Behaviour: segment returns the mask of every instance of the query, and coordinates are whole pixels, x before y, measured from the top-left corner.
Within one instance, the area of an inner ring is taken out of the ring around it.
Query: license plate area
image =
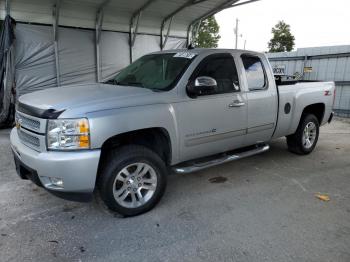
[[[37,171],[34,170],[25,165],[18,157],[15,152],[13,152],[16,171],[20,178],[27,180],[30,179],[32,182],[41,187],[43,186],[38,176]]]

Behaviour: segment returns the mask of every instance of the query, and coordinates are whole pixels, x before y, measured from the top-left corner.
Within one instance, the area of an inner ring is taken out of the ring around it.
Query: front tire
[[[110,151],[110,153],[104,161],[104,165],[101,169],[98,179],[98,187],[102,199],[108,208],[124,216],[135,216],[146,212],[152,209],[159,201],[163,195],[166,187],[167,170],[164,161],[153,151],[143,146],[135,145],[129,145]]]
[[[319,124],[318,120],[315,115],[311,114],[306,114],[308,115],[303,115],[298,127],[296,131],[293,135],[287,136],[287,143],[289,151],[297,154],[302,155],[310,154],[314,149],[317,143],[319,135]]]

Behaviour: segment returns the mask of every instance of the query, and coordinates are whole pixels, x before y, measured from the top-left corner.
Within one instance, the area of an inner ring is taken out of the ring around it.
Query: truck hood
[[[94,83],[92,84],[83,84],[60,87],[43,90],[24,95],[19,98],[20,103],[31,107],[44,110],[53,109],[56,111],[71,110],[79,108],[81,112],[90,112],[100,110],[139,105],[145,104],[148,101],[153,97],[157,97],[157,94],[161,94],[148,89],[129,86],[122,86]]]

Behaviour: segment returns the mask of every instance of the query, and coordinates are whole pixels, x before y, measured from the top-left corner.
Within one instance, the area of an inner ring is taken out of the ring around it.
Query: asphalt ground
[[[9,130],[0,130],[0,261],[266,261],[318,261],[350,261],[350,121],[336,119],[333,123],[322,128],[318,145],[312,154],[305,156],[297,156],[287,151],[285,139],[279,139],[270,143],[271,149],[266,153],[187,175],[170,175],[166,194],[156,208],[146,214],[130,218],[123,218],[108,211],[96,197],[92,203],[75,203],[59,199],[28,181],[20,180],[15,171],[9,141]],[[316,194],[327,195],[330,200],[324,201],[316,197]]]

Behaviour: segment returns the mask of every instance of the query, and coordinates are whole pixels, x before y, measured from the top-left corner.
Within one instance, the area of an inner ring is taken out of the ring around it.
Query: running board
[[[264,145],[257,145],[256,148],[245,151],[244,152],[227,154],[221,155],[217,158],[208,161],[198,162],[188,162],[182,166],[176,166],[171,169],[176,173],[181,174],[185,174],[194,172],[202,170],[211,167],[237,160],[258,154],[268,151],[270,147],[266,144],[262,144]]]

